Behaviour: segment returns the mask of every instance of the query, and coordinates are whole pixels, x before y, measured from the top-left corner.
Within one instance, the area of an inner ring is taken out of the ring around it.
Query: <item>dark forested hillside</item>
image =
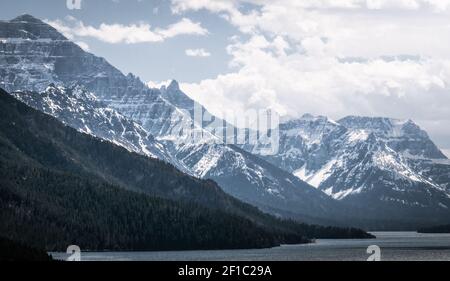
[[[311,235],[310,226],[283,221],[262,213],[252,206],[243,203],[223,193],[216,183],[196,179],[183,174],[168,164],[129,152],[112,144],[78,132],[64,125],[53,118],[30,108],[1,90],[0,97],[0,233],[7,238],[50,250],[62,250],[70,244],[76,244],[85,249],[133,249],[164,250],[173,249],[252,248],[273,246],[282,243],[300,243],[306,241],[305,237]],[[348,237],[368,237],[365,232],[338,229]],[[320,228],[328,235],[333,235],[330,229]],[[317,237],[320,233],[316,231],[311,237]]]
[[[207,209],[196,205],[189,205],[151,197],[111,186],[104,182],[54,171],[23,163],[16,165],[12,163],[6,164],[2,161],[0,175],[0,203],[1,207],[0,218],[0,232],[8,237],[35,247],[51,250],[64,250],[68,245],[75,244],[84,249],[110,249],[114,250],[133,249],[164,250],[181,249],[248,248],[269,247],[283,241],[277,241],[276,237],[248,220],[216,210]],[[301,236],[295,236],[297,242],[302,242]]]

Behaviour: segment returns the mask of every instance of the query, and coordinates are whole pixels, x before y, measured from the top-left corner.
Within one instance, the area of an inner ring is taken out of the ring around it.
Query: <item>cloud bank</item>
[[[350,114],[412,118],[439,138],[440,144],[450,148],[450,118],[450,53],[447,49],[450,44],[450,1],[420,0],[348,0],[338,1],[330,0],[308,1],[281,0],[269,1],[240,1],[172,0],[173,13],[181,14],[202,10],[206,10],[225,19],[238,30],[239,34],[231,38],[226,50],[231,57],[230,72],[195,83],[181,85],[185,90],[220,117],[224,103],[240,112],[250,108],[271,108],[286,116],[297,117],[307,113],[327,115],[337,119]]]
[[[125,25],[121,24],[109,24],[103,23],[98,27],[87,25],[80,21],[72,17],[67,17],[65,21],[61,20],[51,21],[47,20],[46,22],[64,34],[68,39],[80,38],[84,38],[88,37],[97,39],[101,41],[114,44],[121,43],[131,44],[142,43],[149,43],[162,42],[167,39],[182,35],[195,35],[202,36],[208,34],[208,30],[202,27],[200,23],[194,22],[187,18],[183,18],[179,21],[164,28],[153,28],[148,24],[143,22],[136,24]]]

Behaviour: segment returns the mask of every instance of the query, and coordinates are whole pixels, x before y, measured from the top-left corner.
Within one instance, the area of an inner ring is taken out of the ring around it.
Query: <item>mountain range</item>
[[[306,114],[301,118],[290,120],[279,124],[280,148],[276,155],[261,155],[254,145],[228,145],[220,142],[220,137],[196,122],[193,113],[194,101],[183,92],[176,81],[160,89],[150,89],[133,74],[124,75],[104,59],[84,51],[49,25],[29,15],[24,15],[9,21],[0,21],[0,86],[24,103],[57,119],[80,132],[92,135],[122,147],[129,151],[172,164],[178,170],[195,178],[215,180],[223,191],[264,211],[279,216],[308,222],[342,225],[350,224],[373,228],[402,228],[414,225],[432,225],[450,220],[450,162],[424,131],[411,120],[351,116],[335,121],[325,117]],[[184,128],[188,135],[200,132],[203,137],[201,142],[190,142],[181,137],[179,128]],[[225,128],[231,124],[222,122]]]

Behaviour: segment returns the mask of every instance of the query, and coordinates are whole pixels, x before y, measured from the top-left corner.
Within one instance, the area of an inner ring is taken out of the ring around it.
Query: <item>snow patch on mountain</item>
[[[333,173],[333,169],[342,165],[342,160],[336,159],[332,159],[320,168],[320,169],[312,171],[308,171],[306,165],[307,167],[306,163],[300,170],[294,171],[294,175],[305,181],[311,185],[317,188]]]
[[[362,186],[358,188],[350,188],[337,192],[333,193],[333,188],[331,187],[327,189],[324,190],[325,194],[326,194],[333,198],[337,200],[341,200],[347,197],[348,196],[361,193],[363,191],[364,187]]]
[[[396,155],[394,151],[388,148],[387,150],[377,151],[373,158],[376,165],[382,169],[387,170],[385,171],[395,172],[404,177],[413,181],[419,182],[424,181],[417,176],[415,172],[410,169],[406,164],[402,162],[394,156]]]
[[[223,150],[218,149],[214,146],[209,146],[211,147],[208,147],[207,153],[203,154],[203,156],[192,168],[195,174],[201,178],[205,177],[212,169],[216,167],[219,160],[223,155]]]
[[[365,130],[354,130],[349,133],[349,135],[348,140],[351,142],[366,141],[369,135],[369,134],[370,133]]]

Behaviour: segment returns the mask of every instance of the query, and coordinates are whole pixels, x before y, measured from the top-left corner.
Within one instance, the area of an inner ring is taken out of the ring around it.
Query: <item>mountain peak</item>
[[[68,40],[54,28],[41,20],[34,17],[28,14],[24,14],[13,19],[9,21],[0,21],[0,38],[11,39],[19,39],[36,40],[40,39],[61,40]]]
[[[161,88],[161,92],[166,99],[170,102],[177,107],[181,109],[185,109],[189,110],[193,109],[194,103],[194,101],[190,98],[180,89],[179,84],[176,80],[172,80],[168,86],[162,86]]]
[[[179,84],[176,80],[172,80],[170,84],[168,85],[167,90],[170,91],[179,91],[180,89]]]
[[[44,23],[40,20],[36,18],[31,15],[27,14],[23,14],[11,20],[10,22],[18,22],[31,23],[35,23],[42,24]]]
[[[315,118],[312,114],[308,113],[306,113],[302,115],[301,118],[302,119],[311,119]]]
[[[319,115],[315,116],[311,114],[307,113],[303,115],[302,115],[300,119],[297,119],[303,121],[307,121],[323,123],[328,123],[334,125],[338,125],[335,121],[325,116]]]

